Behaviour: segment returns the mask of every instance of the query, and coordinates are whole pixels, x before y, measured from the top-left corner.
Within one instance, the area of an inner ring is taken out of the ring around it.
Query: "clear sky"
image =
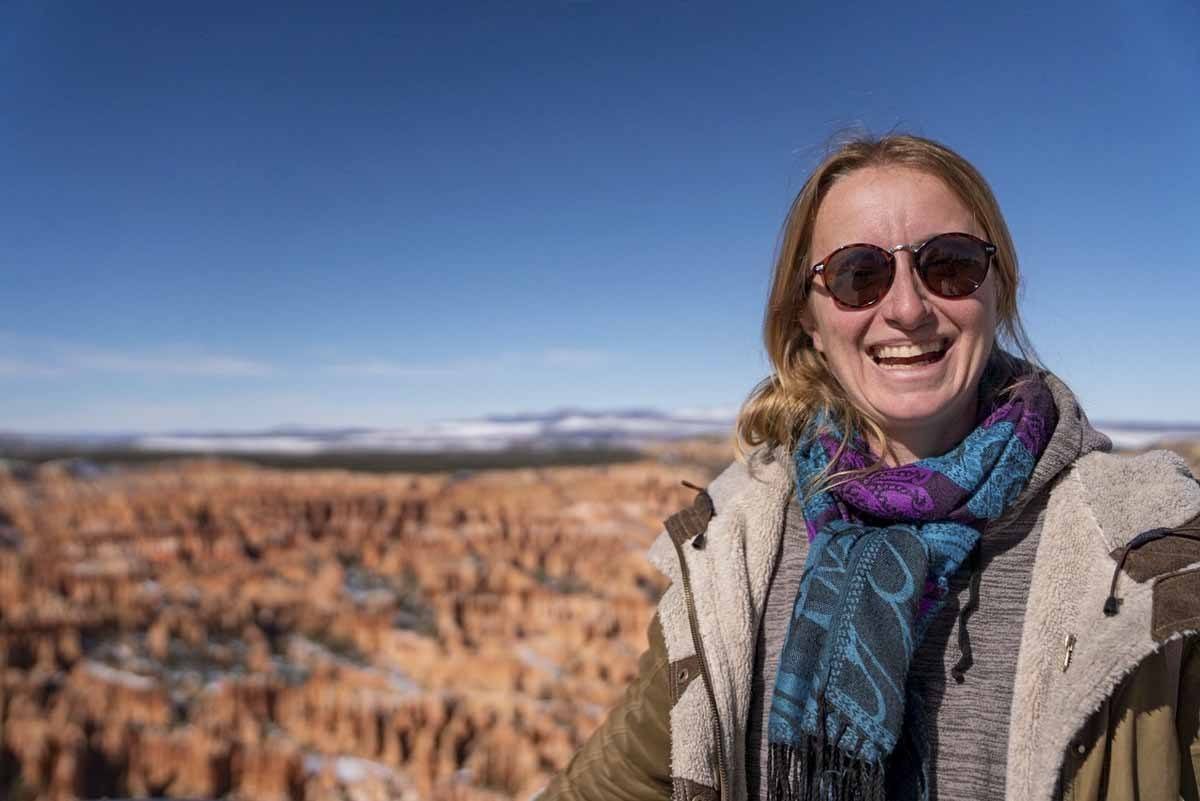
[[[287,3],[6,1],[0,16],[0,430],[50,432],[262,427],[288,423],[379,426],[562,407],[736,407],[767,369],[760,341],[762,307],[779,227],[791,198],[838,129],[904,130],[941,139],[976,163],[991,182],[1013,231],[1024,273],[1023,315],[1043,361],[1076,388],[1092,418],[1200,421],[1200,11],[1192,0],[1056,3],[711,3],[689,2]]]

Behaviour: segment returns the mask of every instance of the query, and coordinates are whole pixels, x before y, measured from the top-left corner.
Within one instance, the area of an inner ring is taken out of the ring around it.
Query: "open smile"
[[[874,362],[881,367],[887,369],[906,369],[935,364],[943,360],[952,345],[950,338],[941,337],[921,343],[909,343],[871,346],[867,351]]]

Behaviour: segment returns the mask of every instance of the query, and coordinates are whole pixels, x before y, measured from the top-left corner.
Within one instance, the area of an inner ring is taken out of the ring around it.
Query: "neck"
[[[897,466],[944,454],[951,450],[970,434],[973,428],[976,415],[976,402],[972,401],[968,408],[955,415],[951,419],[911,426],[893,427],[885,431],[888,441],[888,450],[883,455],[884,463],[889,466]],[[872,448],[879,453],[879,443],[872,442]]]

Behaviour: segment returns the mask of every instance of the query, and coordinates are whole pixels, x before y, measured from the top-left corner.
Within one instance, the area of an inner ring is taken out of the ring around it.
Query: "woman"
[[[829,155],[804,184],[787,218],[763,328],[774,373],[754,391],[738,418],[739,436],[756,450],[726,470],[689,508],[670,518],[649,555],[671,580],[649,631],[650,644],[627,695],[542,798],[811,799],[1007,799],[1196,798],[1200,756],[1200,535],[1200,487],[1173,453],[1115,457],[1061,380],[1034,366],[1016,307],[1019,271],[1008,230],[987,184],[969,162],[938,143],[909,135],[848,142]]]

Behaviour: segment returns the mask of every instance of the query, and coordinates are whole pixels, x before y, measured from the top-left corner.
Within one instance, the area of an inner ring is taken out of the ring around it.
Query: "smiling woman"
[[[1070,388],[1035,362],[1017,312],[1018,262],[1003,216],[983,176],[959,155],[930,139],[899,135],[851,141],[834,150],[809,177],[789,211],[765,316],[764,339],[773,370],[744,404],[738,423],[743,456],[667,524],[649,557],[672,581],[660,602],[637,679],[603,725],[549,788],[549,798],[804,799],[1008,799],[1197,798],[1200,744],[1200,489],[1181,458],[1163,451],[1132,457],[1112,456],[1108,440],[1092,428]]]
[[[996,321],[996,278],[991,274],[961,297],[942,297],[918,279],[916,261],[940,258],[927,255],[936,242],[958,232],[984,235],[969,208],[939,179],[908,167],[862,168],[831,187],[818,213],[813,235],[813,252],[837,251],[825,261],[824,285],[814,284],[800,314],[806,333],[853,405],[880,423],[894,449],[896,463],[944,453],[972,429],[978,404],[976,391],[993,344]],[[887,289],[863,308],[849,306],[829,291],[833,265],[855,276],[864,289],[881,282],[879,263],[887,265]],[[975,260],[986,273],[989,243],[964,238],[963,242],[981,242]],[[924,242],[915,254],[888,247],[894,242]],[[966,272],[968,258],[959,253],[958,258],[946,269]],[[846,240],[880,247],[844,246]]]
[[[850,142],[824,162],[801,190],[788,215],[764,325],[765,345],[778,369],[749,400],[738,423],[741,435],[750,445],[771,441],[793,443],[810,412],[826,407],[869,435],[872,442],[894,464],[946,451],[971,428],[979,380],[998,335],[1030,362],[1034,355],[1017,311],[1018,266],[1008,227],[986,182],[973,166],[948,150],[920,138],[896,136],[878,143]],[[901,360],[912,351],[879,352],[887,347],[931,349],[943,354],[937,370],[919,370]],[[976,279],[982,271],[982,283],[967,282],[956,292],[940,292],[929,277],[952,278],[964,274]],[[831,290],[843,288],[841,301]],[[852,287],[857,298],[844,295]]]

